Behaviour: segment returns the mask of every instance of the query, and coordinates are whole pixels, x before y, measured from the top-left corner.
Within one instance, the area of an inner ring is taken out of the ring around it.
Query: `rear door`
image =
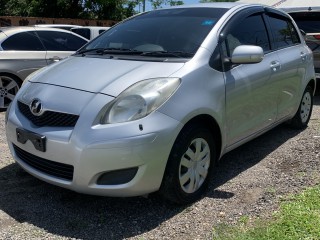
[[[73,53],[85,44],[88,42],[82,38],[75,35],[75,34],[59,31],[52,31],[38,30],[37,33],[44,46],[47,50],[46,57],[47,64],[51,64],[51,63],[59,61],[62,59],[67,57]]]
[[[320,15],[319,8],[317,11],[297,12],[289,13],[291,16],[295,21],[299,28],[303,30],[306,34],[305,38],[306,42],[309,47],[313,52],[314,60],[315,71],[317,75],[317,78],[320,78]]]
[[[275,86],[278,91],[277,102],[278,107],[277,120],[285,118],[296,111],[297,104],[300,102],[301,86],[306,70],[308,62],[307,57],[308,52],[302,44],[297,30],[292,23],[291,20],[284,15],[280,15],[269,11],[267,15],[268,22],[272,32],[273,40],[273,49],[278,55],[280,67],[280,71],[275,72],[276,85]]]

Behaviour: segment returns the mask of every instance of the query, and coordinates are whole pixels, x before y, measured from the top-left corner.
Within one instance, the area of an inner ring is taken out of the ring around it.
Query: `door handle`
[[[279,67],[280,68],[281,65],[279,61],[272,61],[270,65],[270,67],[275,73]]]
[[[302,61],[306,61],[307,55],[306,53],[302,52],[300,54]]]
[[[50,61],[57,62],[61,60],[61,58],[57,56],[53,56],[55,57],[49,58]]]

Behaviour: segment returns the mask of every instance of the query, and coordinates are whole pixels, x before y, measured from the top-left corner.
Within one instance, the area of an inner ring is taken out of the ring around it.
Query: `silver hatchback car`
[[[206,189],[216,162],[227,152],[267,131],[280,123],[289,122],[294,128],[305,128],[311,116],[315,83],[315,75],[311,50],[307,47],[299,30],[290,16],[278,10],[266,6],[235,3],[212,3],[163,9],[144,13],[123,21],[84,46],[71,57],[42,69],[28,78],[16,97],[6,115],[6,131],[9,147],[16,162],[29,173],[49,183],[83,193],[108,196],[137,196],[159,191],[165,199],[181,204],[196,201]]]

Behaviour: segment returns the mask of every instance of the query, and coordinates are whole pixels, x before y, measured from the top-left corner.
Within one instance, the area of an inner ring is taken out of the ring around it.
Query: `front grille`
[[[18,107],[21,113],[27,118],[35,125],[41,127],[45,126],[56,127],[74,127],[79,117],[78,115],[69,114],[65,113],[50,111],[46,111],[40,116],[36,116],[32,114],[28,105],[19,101],[18,102]]]
[[[13,144],[13,147],[16,154],[19,158],[21,160],[28,165],[37,170],[41,172],[61,179],[66,180],[72,181],[73,177],[74,167],[71,165],[56,162],[52,161],[36,156],[25,151]]]

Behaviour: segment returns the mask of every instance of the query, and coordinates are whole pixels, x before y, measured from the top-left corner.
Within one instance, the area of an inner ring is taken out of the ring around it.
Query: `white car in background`
[[[64,24],[38,24],[33,26],[38,27],[44,27],[57,28],[66,30],[70,30],[71,28],[80,27],[81,27],[80,25]]]
[[[110,28],[110,27],[91,26],[87,26],[81,27],[82,26],[78,27],[71,28],[71,31],[86,38],[86,39],[91,40],[93,39],[102,33]]]
[[[20,87],[23,81],[28,75],[37,70],[54,62],[57,62],[69,56],[81,47],[88,42],[88,40],[78,35],[66,30],[54,28],[36,27],[6,27],[4,28],[0,28],[0,111],[5,111],[13,99]]]

